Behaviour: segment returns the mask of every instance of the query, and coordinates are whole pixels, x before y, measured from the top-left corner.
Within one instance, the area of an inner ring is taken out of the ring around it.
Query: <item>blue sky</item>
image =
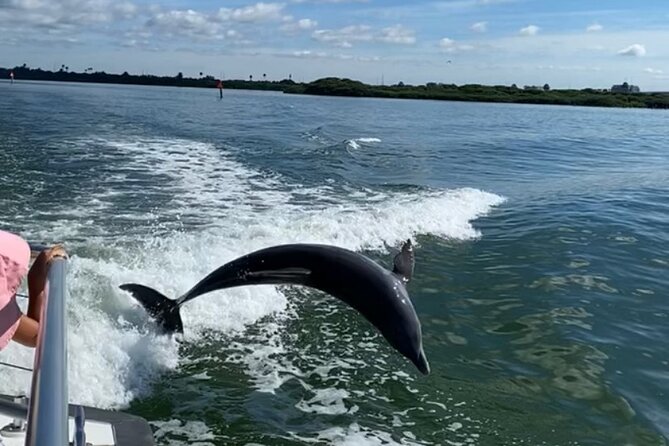
[[[195,76],[201,72],[224,78],[255,78],[282,79],[291,74],[294,80],[308,81],[325,76],[349,77],[371,83],[421,83],[430,82],[538,85],[548,83],[555,88],[606,87],[624,81],[640,85],[643,90],[669,90],[669,2],[665,0],[628,1],[614,0],[442,0],[403,2],[392,0],[288,0],[281,2],[175,0],[159,3],[142,0],[0,0],[0,30],[4,44],[0,45],[0,67],[24,64],[51,69],[64,64],[77,72],[89,67],[110,72],[148,73]]]

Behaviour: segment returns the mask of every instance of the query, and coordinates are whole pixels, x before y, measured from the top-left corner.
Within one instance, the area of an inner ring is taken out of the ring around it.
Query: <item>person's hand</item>
[[[63,245],[57,244],[46,250],[45,249],[46,259],[46,263],[49,264],[54,258],[59,257],[67,259],[67,253]]]

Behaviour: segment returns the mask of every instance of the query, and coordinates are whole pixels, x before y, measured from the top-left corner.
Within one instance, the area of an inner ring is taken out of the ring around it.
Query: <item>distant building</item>
[[[618,85],[613,85],[611,88],[611,92],[614,93],[639,93],[641,89],[637,86],[628,84],[627,82],[622,83],[624,84]]]

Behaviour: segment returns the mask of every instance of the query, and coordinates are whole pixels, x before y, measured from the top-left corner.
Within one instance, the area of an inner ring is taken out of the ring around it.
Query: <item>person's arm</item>
[[[28,286],[29,302],[27,316],[31,319],[38,322],[40,320],[42,307],[44,300],[44,294],[48,270],[47,259],[50,249],[46,249],[39,253],[30,269],[28,273]]]
[[[25,315],[21,315],[17,328],[12,338],[12,340],[25,346],[35,348],[37,344],[37,340],[39,331],[39,323],[35,320],[30,318]]]
[[[44,250],[38,255],[28,273],[28,280],[29,302],[27,317],[39,322],[41,315],[49,265],[53,258],[58,256],[67,257],[67,253],[62,245],[56,245],[48,249]]]
[[[22,315],[15,333],[12,339],[23,345],[30,347],[36,347],[42,310],[44,303],[46,283],[49,265],[54,257],[60,256],[63,257],[67,256],[66,252],[62,246],[57,245],[39,253],[28,273],[28,280],[29,302],[27,315]]]

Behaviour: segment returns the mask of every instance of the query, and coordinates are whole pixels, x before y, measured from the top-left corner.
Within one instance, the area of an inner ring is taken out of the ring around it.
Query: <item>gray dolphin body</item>
[[[123,284],[120,288],[130,292],[167,333],[184,332],[179,310],[180,305],[198,296],[212,291],[241,286],[260,284],[289,284],[306,286],[320,290],[340,299],[358,311],[375,326],[395,349],[407,358],[424,374],[429,374],[429,366],[422,347],[421,325],[405,286],[413,274],[414,260],[412,243],[408,240],[395,258],[393,272],[387,270],[365,256],[342,248],[326,245],[304,244],[281,245],[260,250],[238,258],[220,267],[204,278],[178,299],[173,300],[146,286],[135,284]]]

